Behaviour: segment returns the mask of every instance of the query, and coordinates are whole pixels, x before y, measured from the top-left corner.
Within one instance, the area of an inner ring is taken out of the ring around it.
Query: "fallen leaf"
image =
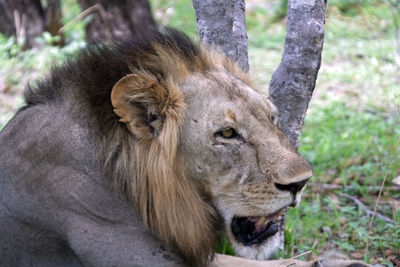
[[[330,233],[332,232],[330,227],[328,226],[322,226],[321,231],[322,229],[323,234],[324,233],[332,234]]]
[[[363,254],[362,254],[358,252],[352,252],[354,253],[350,253],[351,257],[354,259],[362,259],[363,258]]]
[[[340,177],[338,177],[334,179],[333,184],[340,185],[342,184],[342,178]]]
[[[388,201],[391,206],[392,206],[394,210],[400,210],[400,202],[397,200],[392,198],[391,197]]]
[[[400,185],[400,176],[397,177],[392,180],[392,181],[394,184],[399,185]]]
[[[385,249],[385,253],[386,257],[388,257],[392,255],[393,254],[391,249],[387,249],[386,251]]]
[[[334,204],[335,207],[338,207],[338,205],[340,202],[339,198],[334,194],[330,194],[327,196],[329,200],[330,200],[332,204]]]
[[[3,85],[5,86],[1,85],[0,88],[0,92],[5,94],[12,88],[8,85]]]
[[[353,158],[349,158],[347,161],[346,167],[350,167],[355,165],[359,165],[358,164],[360,160],[360,157],[357,157]]]

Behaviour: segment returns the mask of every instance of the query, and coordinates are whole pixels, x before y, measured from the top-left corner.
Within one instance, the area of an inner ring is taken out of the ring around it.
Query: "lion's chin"
[[[280,238],[281,240],[280,234],[277,233],[267,239],[261,244],[249,246],[245,246],[240,243],[236,242],[231,242],[237,256],[244,258],[256,260],[268,260],[274,257],[277,250],[280,244]]]
[[[279,229],[278,225],[275,221],[279,217],[283,210],[281,209],[266,216],[251,216],[247,217],[243,216],[235,216],[231,221],[231,233],[234,240],[231,243],[235,250],[237,255],[245,258],[263,260],[271,258],[279,245],[280,241],[280,237],[278,233]]]

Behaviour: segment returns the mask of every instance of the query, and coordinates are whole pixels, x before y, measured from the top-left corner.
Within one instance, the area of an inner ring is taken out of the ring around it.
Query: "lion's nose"
[[[304,187],[307,182],[309,178],[306,179],[298,182],[287,184],[283,184],[275,183],[275,187],[279,189],[280,190],[284,191],[288,191],[292,193],[294,195],[298,192]]]

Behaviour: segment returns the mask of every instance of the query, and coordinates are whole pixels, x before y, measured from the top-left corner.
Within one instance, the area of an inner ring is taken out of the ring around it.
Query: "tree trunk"
[[[41,35],[45,27],[45,18],[44,11],[39,0],[0,0],[0,32],[7,36],[16,36],[16,41],[19,43],[24,44],[24,48],[29,48],[35,45],[34,38]]]
[[[309,102],[311,98],[320,65],[324,34],[324,24],[326,4],[326,0],[289,0],[287,15],[287,31],[284,48],[284,53],[280,65],[273,75],[270,84],[270,98],[280,112],[279,118],[281,125],[281,130],[285,133],[297,149],[299,145],[299,140]],[[244,0],[193,0],[200,38],[206,45],[214,44],[220,47],[225,54],[234,61],[238,61],[239,65],[246,71],[248,70],[247,47],[247,37],[244,16]],[[281,238],[280,247],[284,249],[284,229],[285,213],[279,219],[279,233]]]
[[[269,92],[271,101],[276,105],[280,113],[279,118],[281,125],[281,129],[288,137],[296,148],[299,148],[300,136],[304,124],[304,120],[310,99],[311,99],[321,61],[321,55],[323,46],[326,0],[289,0],[287,15],[287,32],[285,40],[284,51],[280,65],[273,75],[270,84]]]
[[[46,8],[46,31],[50,33],[53,36],[59,35],[61,40],[54,44],[54,45],[58,45],[63,46],[64,44],[64,38],[62,34],[58,32],[62,26],[62,12],[60,0],[47,0],[48,4]]]
[[[79,0],[82,10],[85,10],[99,3],[105,11],[104,17],[100,12],[94,12],[93,17],[86,27],[86,40],[90,43],[102,41],[118,40],[136,39],[150,31],[156,30],[156,24],[151,14],[149,3],[145,0],[117,0],[113,1],[101,0]]]
[[[232,61],[237,62],[240,67],[246,72],[249,70],[248,59],[247,36],[245,21],[245,4],[244,0],[193,0],[193,5],[195,10],[197,21],[197,26],[200,38],[203,43],[207,45],[214,45],[222,50]]]

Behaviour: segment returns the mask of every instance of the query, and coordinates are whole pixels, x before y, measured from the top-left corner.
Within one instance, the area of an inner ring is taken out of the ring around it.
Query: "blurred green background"
[[[313,252],[300,258],[307,259],[333,249],[339,250],[354,259],[361,259],[385,266],[400,266],[400,188],[391,181],[400,175],[400,157],[399,152],[400,130],[400,61],[396,56],[396,42],[395,33],[400,21],[400,0],[331,0],[328,4],[325,29],[325,40],[321,66],[315,90],[307,115],[301,141],[300,152],[313,166],[314,176],[304,195],[303,201],[298,208],[289,210],[286,223],[286,239],[285,250],[279,252],[279,256],[290,257],[309,251]],[[24,51],[13,37],[0,36],[0,130],[23,103],[22,92],[27,83],[46,75],[52,65],[74,55],[78,49],[84,46],[84,27],[90,17],[68,24],[64,32],[66,43],[64,47],[53,46],[54,38],[46,32],[38,40],[43,46]],[[286,0],[246,0],[246,21],[248,33],[250,70],[257,79],[264,84],[266,92],[272,74],[279,64],[282,55],[285,31]],[[198,39],[194,11],[190,0],[167,1],[163,0],[150,0],[153,15],[159,24],[173,26]],[[379,189],[386,175],[386,180],[376,212],[390,218],[390,223],[376,217],[370,228],[371,217],[367,216],[365,210],[355,203],[354,199],[359,200],[372,210],[378,197]],[[68,23],[82,11],[75,0],[62,0],[63,24]],[[220,251],[230,253],[229,247],[224,243]],[[367,238],[370,248],[365,251]]]

